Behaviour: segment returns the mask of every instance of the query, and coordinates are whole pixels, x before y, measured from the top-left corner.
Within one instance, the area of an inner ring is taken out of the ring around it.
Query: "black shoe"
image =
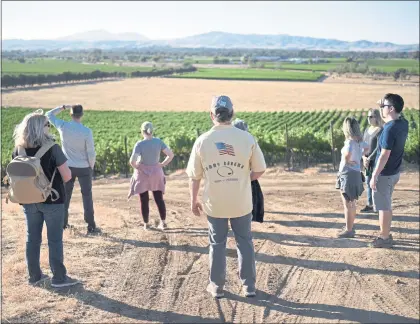
[[[31,285],[35,286],[41,284],[46,281],[49,277],[47,275],[43,274],[40,274],[42,275],[38,278],[29,278],[28,283]]]
[[[95,226],[90,226],[90,224],[87,228],[87,233],[90,234],[98,234],[102,232],[101,229]]]
[[[346,227],[342,227],[344,228],[337,234],[337,238],[353,238],[355,237],[355,233],[356,233],[354,229],[354,228],[350,231],[346,230]]]
[[[81,283],[77,279],[73,279],[67,276],[65,276],[65,277],[63,280],[59,281],[52,279],[51,284],[52,287],[57,288],[67,287],[76,285]]]
[[[68,225],[64,225],[63,228],[64,230],[69,229],[70,230],[75,227],[73,226],[75,225],[66,224]]]
[[[374,212],[374,210],[372,206],[365,206],[364,208],[360,210],[360,212],[365,213]]]
[[[390,248],[392,247],[394,243],[391,233],[387,239],[384,239],[380,237],[375,238],[369,245],[370,247],[377,248]]]

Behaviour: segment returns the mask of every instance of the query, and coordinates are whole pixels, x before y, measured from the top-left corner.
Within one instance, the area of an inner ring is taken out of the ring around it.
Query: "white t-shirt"
[[[360,164],[362,157],[364,149],[368,147],[367,143],[363,141],[362,142],[358,142],[354,140],[345,140],[344,145],[341,151],[341,160],[339,168],[339,172],[343,172],[346,168],[357,171],[361,171],[361,166]],[[353,165],[347,164],[346,165],[345,156],[348,152],[351,152],[351,156],[350,161],[354,161],[358,164]]]
[[[219,218],[232,218],[244,216],[252,212],[252,195],[250,175],[250,169],[255,172],[260,172],[265,171],[266,165],[263,154],[258,144],[253,136],[249,133],[241,130],[231,125],[219,125],[213,127],[211,130],[201,135],[195,142],[191,153],[186,172],[190,178],[198,180],[204,178],[205,180],[203,196],[203,210],[209,216]]]

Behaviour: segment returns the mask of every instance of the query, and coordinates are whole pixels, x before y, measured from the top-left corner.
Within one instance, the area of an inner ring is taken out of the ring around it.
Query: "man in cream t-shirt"
[[[204,212],[208,219],[210,248],[210,283],[206,289],[215,297],[223,297],[223,288],[225,283],[226,261],[225,254],[229,219],[236,239],[239,265],[239,273],[243,286],[245,296],[251,297],[256,295],[255,290],[256,273],[255,266],[255,255],[251,231],[252,209],[252,199],[251,180],[256,180],[265,172],[266,166],[263,154],[254,137],[249,133],[232,126],[233,106],[229,97],[225,96],[213,97],[210,116],[214,125],[211,130],[201,135],[194,144],[186,171],[190,179],[191,209],[195,216],[200,216],[200,211]],[[203,178],[205,179],[202,205],[197,199],[200,183]]]

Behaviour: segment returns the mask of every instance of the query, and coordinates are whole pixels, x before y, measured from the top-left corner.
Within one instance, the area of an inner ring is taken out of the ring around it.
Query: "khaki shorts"
[[[380,210],[385,211],[391,211],[392,209],[391,204],[392,206],[392,195],[395,186],[398,182],[400,178],[400,173],[389,176],[379,176],[376,186],[376,191],[373,191],[373,201],[375,210],[380,211]]]

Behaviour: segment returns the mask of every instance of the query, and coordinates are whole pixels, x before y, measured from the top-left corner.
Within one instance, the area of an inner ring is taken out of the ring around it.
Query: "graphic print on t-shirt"
[[[233,146],[222,142],[217,142],[215,144],[219,152],[219,155],[228,155],[235,156],[234,150]]]
[[[222,166],[217,169],[217,174],[218,172],[219,176],[223,177],[227,177],[232,176],[234,172],[233,172],[232,168],[226,166]]]

